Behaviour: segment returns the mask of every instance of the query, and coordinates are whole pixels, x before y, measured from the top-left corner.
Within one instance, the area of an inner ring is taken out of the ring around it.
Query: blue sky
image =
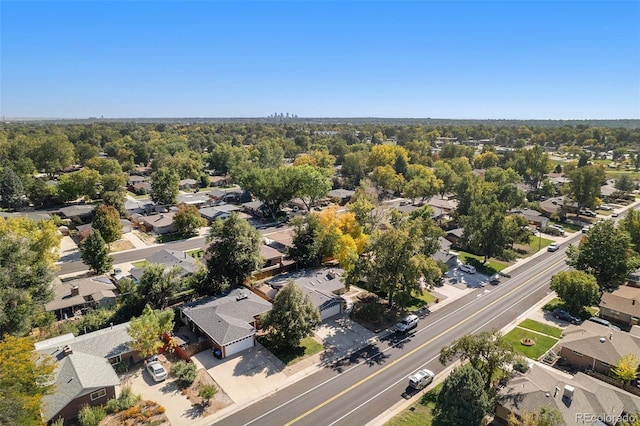
[[[176,117],[263,117],[281,111],[304,117],[385,117],[505,119],[590,119],[640,118],[640,2],[518,1],[307,2],[303,1],[272,2],[162,1],[119,2],[81,1],[0,1],[0,6],[0,90],[0,113],[7,117],[87,118]]]

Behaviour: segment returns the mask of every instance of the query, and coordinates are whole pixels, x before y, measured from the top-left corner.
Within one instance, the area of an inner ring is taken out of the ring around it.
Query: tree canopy
[[[97,274],[101,274],[110,270],[113,263],[113,258],[109,253],[109,248],[98,230],[93,230],[86,239],[82,241],[80,245],[81,257],[84,263],[93,271]]]
[[[303,293],[302,289],[291,280],[283,287],[279,290],[273,302],[272,309],[261,317],[260,323],[263,328],[268,331],[270,340],[273,345],[279,349],[288,348],[295,348],[299,346],[301,340],[312,332],[320,324],[321,320],[320,312],[308,296]]]
[[[572,270],[573,271],[563,271],[554,275],[551,280],[551,289],[554,290],[570,312],[577,314],[581,313],[585,307],[590,306],[600,300],[600,290],[595,277],[585,272]]]
[[[163,333],[168,333],[172,331],[174,327],[174,312],[172,309],[158,310],[154,310],[148,305],[146,305],[141,315],[136,318],[132,318],[129,325],[128,332],[132,339],[131,345],[132,349],[139,351],[141,357],[146,358],[156,354],[159,348],[165,344],[160,340]]]
[[[449,424],[454,425],[480,425],[485,415],[489,413],[491,406],[490,398],[483,384],[483,379],[480,373],[469,364],[455,368],[445,380],[441,389],[437,397],[435,410],[436,418]]]
[[[179,268],[176,266],[165,270],[165,265],[157,263],[152,263],[146,267],[142,275],[136,292],[149,304],[153,307],[159,309],[163,309],[167,307],[170,300],[179,289],[181,285],[181,281],[178,275]]]
[[[236,287],[242,285],[251,274],[263,265],[264,261],[260,254],[260,248],[263,242],[263,238],[259,231],[252,226],[235,212],[223,221],[218,219],[211,226],[207,240],[210,243],[205,252],[205,257],[207,268],[207,275],[199,291],[203,294],[216,294],[229,287]]]
[[[207,222],[200,214],[199,210],[194,205],[180,204],[178,210],[174,216],[173,222],[178,232],[184,236],[192,236],[197,234],[199,228],[206,226]]]
[[[96,210],[92,224],[93,228],[98,231],[106,243],[109,244],[118,240],[122,237],[122,224],[120,221],[120,215],[114,206],[101,205]]]
[[[179,191],[179,187],[180,177],[176,171],[162,166],[151,175],[151,184],[152,190],[151,199],[158,204],[167,205],[172,205],[176,204]]]
[[[55,368],[53,359],[46,357],[40,357],[36,353],[31,339],[24,337],[20,338],[5,334],[0,341],[0,393],[0,424],[13,425],[36,425],[42,423],[41,412],[41,403],[42,397],[54,391],[53,381]]]

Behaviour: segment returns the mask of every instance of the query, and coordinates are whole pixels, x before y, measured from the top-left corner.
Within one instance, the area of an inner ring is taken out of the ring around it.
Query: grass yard
[[[487,262],[486,264],[483,264],[484,257],[482,256],[475,255],[471,253],[456,250],[459,254],[459,259],[464,263],[468,263],[472,265],[480,272],[487,275],[491,275],[504,269],[509,265],[504,262],[491,258]]]
[[[435,300],[437,298],[427,291],[423,290],[421,295],[413,297],[406,309],[409,311],[412,311],[420,308],[424,306],[433,303]]]
[[[149,265],[149,262],[146,260],[141,260],[139,261],[133,262],[132,265],[133,266],[137,268],[143,268]]]
[[[541,323],[530,319],[526,319],[519,324],[519,327],[535,331],[552,336],[557,338],[561,338],[562,331],[559,327],[553,326],[546,324]]]
[[[324,349],[323,345],[319,343],[309,336],[301,340],[299,347],[280,351],[272,349],[269,340],[267,336],[263,336],[259,341],[286,365],[291,365],[303,359],[323,351]]]
[[[441,421],[434,419],[433,414],[437,397],[442,387],[442,382],[421,396],[420,401],[398,414],[388,421],[384,426],[412,426],[416,425],[427,426],[444,426]]]
[[[201,249],[195,249],[193,250],[187,251],[186,254],[192,257],[197,258],[202,258],[204,253],[205,252]]]
[[[512,344],[515,351],[531,359],[537,360],[557,343],[558,339],[551,338],[522,328],[517,327],[505,335],[504,339]],[[531,346],[526,346],[521,343],[522,338],[528,338],[533,340],[535,344]]]

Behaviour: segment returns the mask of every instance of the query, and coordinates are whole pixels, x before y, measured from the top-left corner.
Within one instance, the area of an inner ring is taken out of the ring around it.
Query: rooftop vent
[[[249,298],[248,297],[248,296],[245,292],[241,291],[239,291],[236,297],[236,300],[238,301]]]
[[[63,348],[65,355],[71,355],[73,352],[72,348],[70,346],[66,345]]]
[[[565,385],[563,395],[563,397],[568,399],[570,402],[573,398],[575,388],[569,385]]]

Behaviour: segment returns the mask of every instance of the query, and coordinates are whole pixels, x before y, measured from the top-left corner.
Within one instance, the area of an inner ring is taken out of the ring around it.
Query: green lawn
[[[541,335],[537,333],[524,329],[516,327],[510,332],[505,335],[504,339],[508,342],[512,343],[515,351],[529,358],[537,360],[539,358],[555,345],[559,341],[556,339]],[[536,343],[532,346],[526,346],[521,343],[521,339],[528,338],[532,339]]]
[[[190,250],[186,252],[186,254],[192,257],[197,258],[202,258],[204,251],[201,249],[193,249],[195,250]]]
[[[563,331],[558,327],[553,326],[541,323],[530,319],[527,319],[523,321],[517,326],[524,328],[535,331],[555,337],[560,338]]]
[[[285,350],[273,350],[267,337],[263,336],[259,341],[286,365],[291,365],[301,360],[324,350],[323,346],[312,338],[311,337],[307,337],[302,340],[299,347]]]
[[[137,268],[143,268],[145,267],[149,264],[147,260],[139,260],[141,261],[132,262],[132,266],[136,267]]]
[[[464,263],[468,263],[472,265],[480,272],[487,275],[491,275],[504,269],[509,265],[504,262],[491,258],[487,262],[486,264],[483,264],[484,257],[472,254],[467,252],[455,250],[459,255],[459,259]]]
[[[417,296],[418,297],[414,296],[410,303],[406,308],[406,310],[411,311],[418,309],[435,301],[435,297],[427,291],[423,290],[421,295]]]
[[[412,426],[416,425],[425,426],[443,426],[442,422],[434,419],[432,412],[435,407],[435,403],[438,395],[442,387],[442,383],[440,383],[422,396],[419,402],[416,403],[395,416],[383,426]]]

